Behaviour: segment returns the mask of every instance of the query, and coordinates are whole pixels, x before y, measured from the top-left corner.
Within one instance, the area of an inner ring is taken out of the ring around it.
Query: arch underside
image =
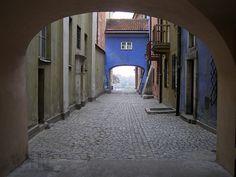
[[[110,81],[111,83],[110,74],[111,70],[117,67],[124,66],[132,66],[141,68],[143,71],[143,75],[141,76],[141,80],[139,88],[138,92],[139,91],[141,94],[145,81],[146,81],[146,77],[147,73],[145,72],[147,72],[146,65],[142,64],[138,65],[138,64],[134,62],[133,64],[129,62],[130,63],[126,63],[122,62],[124,63],[115,63],[117,64],[107,66],[105,72],[105,86],[106,90],[108,87],[110,90]]]

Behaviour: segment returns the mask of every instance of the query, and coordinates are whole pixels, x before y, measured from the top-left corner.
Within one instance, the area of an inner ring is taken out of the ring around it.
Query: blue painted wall
[[[213,101],[214,97],[212,94],[214,92],[212,92],[214,85],[214,79],[215,81],[217,76],[213,74],[215,67],[213,59],[210,52],[207,47],[200,39],[196,38],[196,45],[198,57],[197,58],[197,99],[197,116],[196,118],[202,122],[209,125],[210,126],[215,128],[216,126],[217,114],[217,103],[215,102],[216,103],[211,102],[212,99]],[[180,106],[180,110],[181,112],[185,112],[186,102],[185,104],[186,95],[185,97],[186,88],[186,84],[185,86],[186,80],[185,72],[186,70],[186,59],[188,39],[188,31],[184,29],[182,29],[181,34],[181,63],[182,67],[181,68],[181,83]],[[211,101],[210,102],[206,102],[206,99],[210,100]]]
[[[187,53],[187,41],[188,31],[187,31],[183,29],[181,29],[181,81],[180,85],[181,83],[180,90],[180,112],[186,112],[185,105],[187,104],[185,103],[186,97],[186,78],[185,74],[186,70],[185,65],[185,57]]]
[[[105,63],[105,88],[107,88],[110,80],[109,75],[111,69],[117,66],[136,66],[140,67],[144,69],[144,76],[142,80],[142,86],[143,86],[146,79],[147,67],[145,56],[146,50],[146,46],[148,42],[148,37],[149,37],[148,33],[144,34],[129,34],[125,33],[127,34],[106,34],[106,45],[105,52],[106,50]],[[132,42],[132,50],[121,50],[121,42]]]

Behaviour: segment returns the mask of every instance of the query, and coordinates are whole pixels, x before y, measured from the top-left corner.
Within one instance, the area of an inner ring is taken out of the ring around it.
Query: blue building
[[[106,25],[105,39],[106,45],[105,52],[106,50],[105,63],[105,88],[108,89],[110,88],[110,80],[111,82],[110,75],[111,69],[118,66],[136,66],[142,68],[143,72],[141,84],[140,88],[142,88],[146,79],[147,67],[146,58],[145,60],[146,47],[149,38],[148,19],[108,19]]]
[[[216,129],[217,111],[217,74],[215,65],[212,57],[210,52],[205,44],[201,40],[197,38],[186,30],[182,28],[181,31],[181,75],[180,98],[180,111],[183,115],[192,116],[196,120],[203,124]]]

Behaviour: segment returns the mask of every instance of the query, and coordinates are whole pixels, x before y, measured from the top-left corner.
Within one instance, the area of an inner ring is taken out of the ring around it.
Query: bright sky
[[[134,76],[135,74],[134,69],[136,68],[133,66],[121,66],[113,68],[113,74],[116,74],[114,75],[118,74],[124,76]]]
[[[133,17],[133,13],[125,12],[120,12],[118,11],[113,13],[111,18],[120,19],[131,19]]]

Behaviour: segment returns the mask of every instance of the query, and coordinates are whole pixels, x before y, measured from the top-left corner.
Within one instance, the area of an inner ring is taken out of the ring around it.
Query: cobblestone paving
[[[81,110],[77,110],[72,113],[70,118],[53,124],[50,129],[45,130],[32,139],[29,144],[29,156],[31,160],[48,159],[82,160],[87,161],[96,159],[115,160],[126,160],[130,159],[135,160],[148,159],[152,159],[156,160],[161,159],[199,159],[214,160],[215,154],[211,151],[216,149],[216,136],[196,125],[192,125],[185,122],[181,119],[173,114],[155,115],[147,115],[144,108],[149,107],[160,107],[164,105],[159,105],[155,99],[143,100],[138,94],[114,93],[112,94],[105,94],[98,98],[93,102],[87,104]]]

